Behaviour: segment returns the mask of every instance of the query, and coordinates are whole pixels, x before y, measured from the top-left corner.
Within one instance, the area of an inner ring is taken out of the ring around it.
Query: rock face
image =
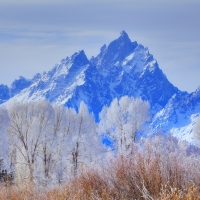
[[[9,89],[8,86],[1,84],[0,87],[0,104],[1,104],[7,101],[10,97]]]
[[[139,97],[150,102],[153,118],[151,124],[151,132],[155,132],[159,129],[166,131],[171,130],[176,127],[181,128],[181,123],[187,126],[195,123],[189,118],[195,114],[194,120],[200,114],[200,87],[193,93],[189,94],[181,91],[170,83],[159,67],[157,62],[144,46],[130,40],[126,32],[122,31],[119,37],[107,46],[103,45],[100,50],[99,54],[89,60],[83,51],[79,51],[71,56],[64,59],[51,70],[42,74],[36,74],[32,80],[28,80],[22,77],[14,81],[10,88],[3,85],[0,86],[0,103],[3,103],[10,98],[20,101],[33,100],[44,98],[54,104],[60,104],[78,109],[81,101],[83,101],[87,104],[90,111],[94,113],[98,122],[98,115],[104,105],[109,105],[114,98],[119,98],[125,95],[133,97]],[[179,135],[176,129],[174,132],[178,137]]]
[[[32,80],[25,79],[24,77],[20,76],[19,79],[15,80],[11,85],[11,91],[10,89],[11,95],[11,96],[15,96],[17,94],[25,88],[29,87],[31,85],[32,81]]]

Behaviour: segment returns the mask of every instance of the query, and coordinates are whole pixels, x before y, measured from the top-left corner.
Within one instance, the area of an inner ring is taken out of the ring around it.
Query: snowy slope
[[[102,46],[98,55],[93,57],[89,61],[84,52],[80,51],[64,59],[49,71],[42,74],[36,74],[32,80],[28,80],[22,77],[12,83],[11,89],[3,85],[0,86],[0,92],[2,91],[0,98],[0,104],[9,99],[8,103],[15,101],[27,101],[40,99],[44,98],[54,104],[60,105],[60,104],[78,109],[81,101],[84,101],[88,106],[90,111],[94,113],[98,121],[98,115],[104,105],[109,105],[115,97],[119,98],[125,95],[135,97],[139,97],[150,102],[153,118],[151,124],[152,129],[151,132],[155,132],[159,129],[166,131],[171,130],[176,136],[184,137],[181,135],[186,134],[185,138],[191,141],[191,130],[196,118],[200,112],[200,89],[191,94],[181,91],[170,83],[159,67],[157,62],[149,52],[147,48],[136,42],[132,42],[125,31],[122,31],[119,37],[107,45]]]
[[[180,139],[189,141],[190,142],[194,142],[193,133],[193,127],[197,119],[200,115],[200,86],[196,91],[190,94],[189,94],[182,92],[175,95],[170,99],[164,108],[155,115],[151,123],[152,131],[156,132],[155,131],[160,129],[166,132],[170,131],[172,134]]]
[[[41,75],[39,74],[35,77],[33,83],[28,87],[18,94],[13,98],[11,100],[25,101],[29,100],[48,99],[50,102],[58,104],[65,104],[72,94],[76,88],[84,83],[84,72],[87,68],[89,62],[85,55],[84,51],[79,51],[81,52],[76,53],[70,57],[64,59],[51,70],[49,72],[45,72]]]

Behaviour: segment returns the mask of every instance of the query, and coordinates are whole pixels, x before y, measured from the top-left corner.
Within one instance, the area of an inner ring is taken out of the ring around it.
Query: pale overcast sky
[[[13,81],[21,75],[27,78],[32,78],[37,72],[41,73],[50,69],[63,58],[70,56],[75,52],[83,49],[88,57],[95,56],[103,44],[108,44],[119,36],[121,31],[125,30],[132,41],[136,41],[144,46],[149,48],[150,52],[158,62],[159,66],[163,71],[171,82],[180,89],[189,92],[195,91],[200,84],[200,1],[198,0],[130,0],[28,0],[0,0],[0,83],[10,85]]]

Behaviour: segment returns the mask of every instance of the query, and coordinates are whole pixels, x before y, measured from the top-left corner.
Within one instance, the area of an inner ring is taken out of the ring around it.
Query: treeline
[[[98,168],[91,166],[86,169],[75,178],[71,180],[66,184],[52,188],[47,187],[39,188],[35,184],[31,183],[24,186],[4,188],[6,187],[0,187],[0,199],[9,199],[14,200],[33,199],[42,200],[46,199],[51,200],[57,199],[58,200],[68,199],[85,200],[93,199],[112,200],[127,200],[131,199],[160,200],[196,200],[200,199],[200,172],[200,150],[196,147],[180,141],[173,137],[169,134],[164,136],[161,134],[156,136],[140,140],[134,144],[133,153],[127,156],[122,155],[118,155],[109,159],[106,163],[101,163]]]
[[[21,184],[25,182],[35,182],[40,185],[59,184],[79,175],[82,171],[91,166],[97,166],[108,158],[118,155],[127,155],[132,154],[137,132],[141,129],[143,124],[150,119],[149,108],[149,104],[139,99],[135,99],[124,96],[120,100],[114,99],[109,107],[105,106],[99,116],[100,121],[96,124],[93,114],[88,112],[87,106],[81,101],[78,112],[71,108],[67,108],[62,106],[54,106],[44,100],[21,103],[17,102],[11,104],[6,108],[0,107],[0,130],[1,138],[0,155],[3,160],[5,168],[14,178],[15,184]],[[111,145],[107,146],[102,144],[102,138],[106,138],[111,141]]]
[[[159,133],[151,137],[138,139],[138,134],[145,130],[146,123],[150,120],[151,116],[149,112],[149,104],[141,99],[134,99],[126,96],[119,99],[114,99],[110,106],[105,106],[99,115],[99,121],[95,122],[93,114],[88,112],[87,106],[81,101],[79,111],[61,106],[55,106],[44,100],[24,103],[15,102],[6,107],[0,107],[0,182],[7,187],[0,187],[0,199],[110,199],[158,199],[175,200],[200,199],[200,149],[183,141],[178,140],[169,134]],[[199,122],[195,126],[195,132],[199,131]],[[104,145],[102,141],[109,140],[109,145]]]

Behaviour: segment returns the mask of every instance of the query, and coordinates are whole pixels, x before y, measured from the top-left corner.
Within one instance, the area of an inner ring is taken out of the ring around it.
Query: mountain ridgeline
[[[30,80],[21,77],[13,82],[10,88],[4,85],[0,85],[0,103],[9,102],[13,100],[21,101],[45,99],[54,104],[75,108],[77,111],[82,100],[86,103],[90,111],[94,113],[97,121],[99,113],[104,105],[109,105],[114,98],[119,98],[125,95],[136,98],[141,98],[149,102],[151,107],[151,112],[153,117],[150,126],[153,132],[161,129],[166,132],[170,130],[178,137],[182,137],[184,139],[191,140],[191,123],[193,123],[200,112],[200,91],[199,87],[195,92],[189,94],[186,92],[181,91],[171,83],[170,83],[165,75],[159,67],[157,62],[146,47],[136,42],[132,42],[125,31],[122,31],[119,37],[108,45],[103,45],[100,50],[97,56],[92,57],[89,61],[83,50],[73,54],[71,57],[67,57],[49,71],[42,74],[37,74]],[[189,129],[182,129],[186,127]]]

